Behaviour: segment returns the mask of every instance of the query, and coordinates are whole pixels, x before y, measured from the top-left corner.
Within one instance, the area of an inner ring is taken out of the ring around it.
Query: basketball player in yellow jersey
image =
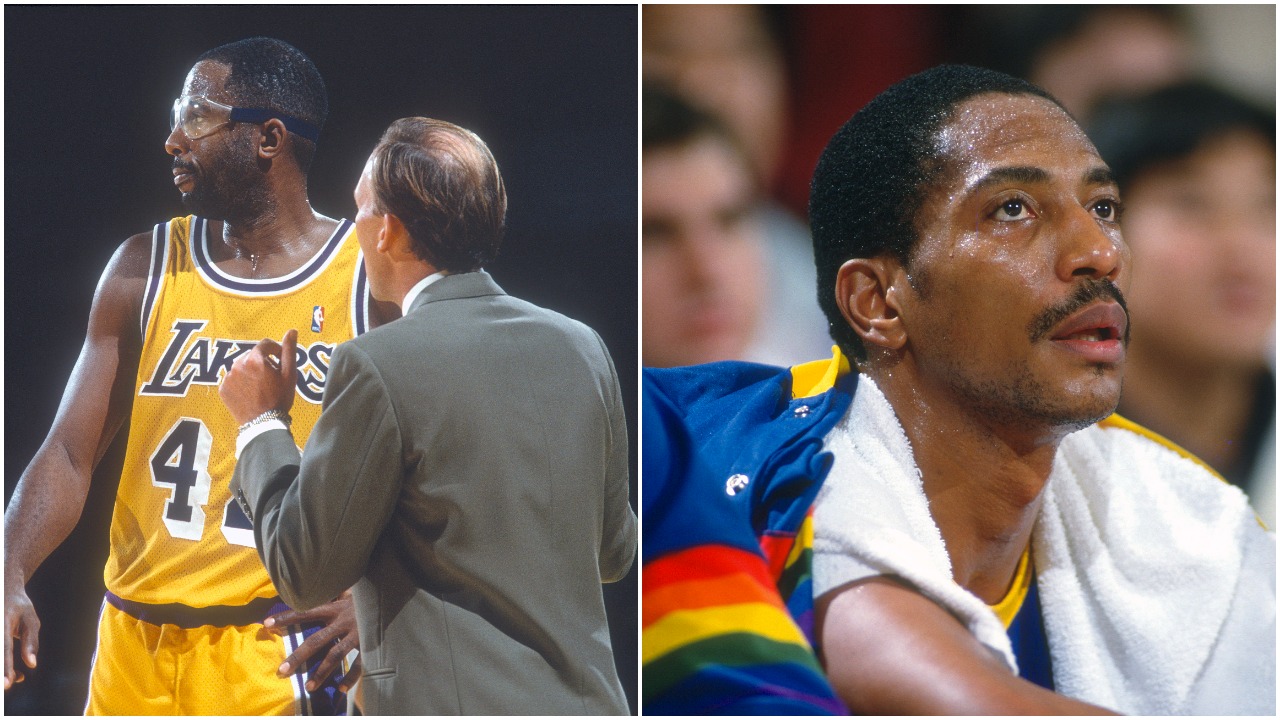
[[[174,180],[193,216],[173,220],[123,242],[104,272],[93,302],[87,336],[48,437],[24,473],[5,513],[5,689],[23,678],[13,659],[16,649],[27,668],[36,668],[39,620],[25,590],[26,580],[78,522],[94,468],[126,418],[131,419],[125,462],[114,508],[104,600],[86,710],[90,714],[298,714],[332,710],[337,700],[324,681],[345,691],[357,673],[334,676],[358,641],[349,594],[311,612],[296,613],[282,606],[256,555],[251,525],[228,496],[237,429],[220,405],[216,385],[234,359],[264,337],[280,337],[286,328],[301,327],[293,430],[301,443],[318,415],[329,357],[335,345],[377,323],[382,309],[369,306],[355,234],[349,222],[330,219],[311,210],[305,178],[328,107],[322,78],[302,52],[278,40],[253,38],[210,50],[192,68],[174,108],[166,150],[173,156]]]

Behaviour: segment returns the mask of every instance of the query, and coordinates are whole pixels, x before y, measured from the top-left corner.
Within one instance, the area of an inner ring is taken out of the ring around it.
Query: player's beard
[[[960,398],[960,404],[989,428],[1045,428],[1059,436],[1085,428],[1113,414],[1121,396],[1118,387],[1108,380],[1119,372],[1110,367],[1096,366],[1090,375],[1070,381],[1030,355],[1006,355],[995,361],[984,361],[965,352],[976,344],[970,339],[956,339],[947,327],[947,315],[936,312],[931,316],[941,319],[925,324],[917,320],[920,336],[929,338],[932,373],[942,378],[949,392]],[[1030,346],[1046,343],[1051,332],[1061,321],[1083,307],[1100,300],[1114,300],[1127,312],[1127,305],[1121,290],[1110,280],[1084,279],[1069,298],[1038,313],[1026,326]],[[920,296],[936,303],[945,301],[934,297],[931,279],[928,273],[917,271],[912,285]],[[1122,340],[1126,348],[1130,340],[1127,328]]]
[[[270,204],[262,170],[258,167],[253,148],[251,137],[245,137],[242,141],[234,142],[227,149],[224,161],[204,165],[192,190],[181,194],[184,206],[194,214],[211,220],[240,221],[257,217],[264,213]]]

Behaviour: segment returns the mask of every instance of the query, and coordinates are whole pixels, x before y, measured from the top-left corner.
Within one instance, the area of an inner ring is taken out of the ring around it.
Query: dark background
[[[449,120],[476,132],[489,144],[502,169],[509,196],[508,230],[502,255],[488,269],[507,292],[583,321],[600,332],[617,364],[632,433],[632,494],[636,492],[635,449],[637,246],[637,7],[316,7],[251,5],[223,7],[5,7],[5,505],[21,473],[47,433],[83,339],[94,288],[112,252],[127,237],[184,213],[164,149],[169,109],[197,55],[217,45],[255,35],[275,36],[295,45],[313,59],[327,82],[331,109],[309,180],[313,207],[332,217],[353,217],[352,190],[369,152],[384,128],[399,116],[424,115]],[[27,587],[43,623],[38,669],[4,697],[7,714],[80,714],[83,710],[107,549],[107,532],[123,449],[124,432],[97,472],[80,524],[67,541],[46,560]],[[637,588],[635,569],[624,582],[606,587],[617,665],[634,712],[637,680]]]

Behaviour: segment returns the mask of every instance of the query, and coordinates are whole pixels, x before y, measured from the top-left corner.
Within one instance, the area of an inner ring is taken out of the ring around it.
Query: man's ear
[[[260,158],[270,160],[281,156],[288,141],[286,140],[288,132],[281,120],[273,118],[262,124],[260,139],[258,145],[258,153]]]
[[[394,260],[409,259],[415,257],[413,252],[412,239],[407,229],[401,220],[395,215],[391,213],[383,215],[376,248],[381,252],[388,254]]]
[[[900,315],[900,300],[901,284],[906,283],[906,275],[898,261],[890,256],[883,255],[873,258],[855,258],[844,263],[838,271],[835,287],[837,302],[845,321],[858,335],[866,347],[876,346],[891,350],[901,349],[906,344],[906,334]]]

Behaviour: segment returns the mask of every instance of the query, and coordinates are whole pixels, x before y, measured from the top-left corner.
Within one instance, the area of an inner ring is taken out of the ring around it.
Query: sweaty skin
[[[150,231],[126,239],[107,265],[94,296],[84,345],[70,377],[49,434],[20,479],[5,513],[5,690],[24,678],[12,659],[15,640],[24,664],[33,670],[37,666],[39,619],[25,588],[30,576],[75,527],[84,506],[93,472],[131,411],[137,367],[142,348],[137,324],[151,258]],[[297,270],[335,230],[338,222],[313,212],[307,197],[305,176],[288,155],[291,139],[278,119],[259,124],[238,123],[196,140],[187,139],[177,127],[164,142],[177,167],[176,185],[185,195],[195,192],[209,207],[226,209],[225,222],[212,222],[210,232],[225,239],[211,248],[218,266],[230,275],[247,278],[276,277]],[[348,594],[333,607],[313,610],[306,619],[327,621],[343,640],[326,646],[315,634],[285,661],[292,668],[321,652],[327,653],[321,667],[333,670],[348,649],[358,646],[353,606]],[[229,70],[224,64],[205,61],[191,68],[183,91],[234,105],[224,87]],[[236,152],[246,141],[267,171],[232,182],[225,173]],[[382,303],[371,307],[371,323],[376,325],[399,316]]]
[[[1128,249],[1119,233],[1119,194],[1107,168],[1080,129],[1060,108],[1039,97],[988,93],[960,103],[937,137],[946,164],[916,215],[919,240],[909,265],[887,256],[847,261],[838,274],[836,289],[843,313],[869,350],[865,368],[893,406],[911,444],[931,511],[944,539],[956,582],[991,605],[1005,596],[1029,539],[1058,444],[1064,436],[1111,413],[1119,401],[1127,332],[1121,290],[1127,281]],[[845,701],[857,713],[1092,713],[1101,709],[1057,696],[1008,673],[951,616],[913,590],[885,577],[838,587],[817,600],[816,617],[826,668]]]

